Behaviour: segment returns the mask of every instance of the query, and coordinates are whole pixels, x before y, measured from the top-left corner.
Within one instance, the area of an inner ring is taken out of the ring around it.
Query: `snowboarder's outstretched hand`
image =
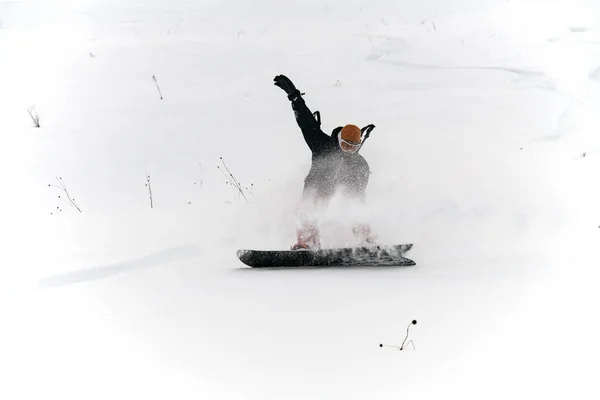
[[[279,75],[274,78],[274,84],[284,90],[288,96],[288,99],[292,101],[298,98],[301,94],[299,90],[295,86],[290,79],[283,75]]]

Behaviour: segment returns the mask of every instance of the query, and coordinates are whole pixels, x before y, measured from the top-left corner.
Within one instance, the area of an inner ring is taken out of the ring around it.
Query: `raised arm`
[[[300,91],[296,88],[289,78],[283,75],[277,75],[274,80],[274,84],[284,90],[292,104],[296,120],[311,151],[315,152],[322,148],[323,144],[331,138],[320,129],[320,125],[315,118],[313,114],[306,105],[304,100],[301,95]]]

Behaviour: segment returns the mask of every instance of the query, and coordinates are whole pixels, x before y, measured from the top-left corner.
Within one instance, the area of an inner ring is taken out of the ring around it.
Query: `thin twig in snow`
[[[414,350],[415,348],[413,341],[411,340],[407,342],[410,326],[418,324],[416,320],[413,320],[408,326],[406,336],[401,346],[397,346],[380,344],[380,347],[390,347],[399,349],[400,351],[404,350],[405,346],[406,345],[411,344]]]
[[[152,77],[158,90],[160,97],[161,101],[163,98],[162,93],[157,81],[156,77],[155,76],[154,74]]]
[[[401,346],[401,351],[404,347],[405,343],[408,338],[409,332],[410,327],[417,324],[417,322],[418,321],[414,320],[407,326],[407,331],[406,336],[404,340],[402,345]],[[411,343],[412,343],[412,341],[408,342]],[[413,347],[414,349],[414,345],[413,343]]]
[[[600,152],[600,149],[597,149],[593,150],[581,153],[581,158],[584,158],[590,155],[591,154],[595,153]]]
[[[153,207],[153,198],[152,194],[150,177],[146,172],[146,182],[145,186],[148,187],[149,193],[149,197],[151,210]]]
[[[39,114],[34,105],[27,110],[31,118],[34,123],[35,127],[39,128],[40,126],[40,121],[39,123],[40,117],[39,119]]]
[[[63,179],[60,177],[56,177],[57,181],[58,181],[59,185],[54,185],[50,184],[47,186],[57,188],[61,190],[66,194],[68,201],[59,195],[58,198],[61,199],[71,206],[75,208],[81,213],[83,212],[77,204],[74,198],[71,197],[67,189]],[[57,209],[61,210],[57,207]]]
[[[199,184],[200,182],[200,187],[202,190],[204,180],[205,178],[205,169],[203,168],[201,163],[199,163],[200,169],[201,170],[200,175],[200,179]]]
[[[248,199],[244,193],[243,190],[241,183],[236,179],[228,168],[224,161],[222,157],[220,157],[221,162],[225,170],[225,173],[218,165],[217,167],[221,172],[228,180],[231,185],[238,190],[238,191],[244,199],[248,202]]]

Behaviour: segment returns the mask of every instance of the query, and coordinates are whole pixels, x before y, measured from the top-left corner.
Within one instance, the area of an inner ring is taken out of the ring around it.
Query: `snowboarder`
[[[369,181],[370,170],[367,162],[358,152],[374,127],[372,124],[360,129],[357,125],[349,124],[335,128],[330,136],[326,134],[320,129],[320,116],[318,112],[312,113],[306,105],[301,93],[295,86],[290,79],[283,75],[279,75],[274,78],[274,84],[286,92],[294,111],[296,120],[301,130],[305,140],[312,153],[312,164],[309,172],[304,181],[304,186],[299,208],[300,220],[300,226],[297,230],[297,243],[291,246],[291,250],[314,249],[319,249],[321,245],[318,230],[312,214],[317,207],[325,205],[332,196],[343,189],[345,196],[365,202],[365,190]],[[374,244],[374,238],[368,225],[364,224],[357,224],[353,229],[354,235],[360,238],[363,245]]]

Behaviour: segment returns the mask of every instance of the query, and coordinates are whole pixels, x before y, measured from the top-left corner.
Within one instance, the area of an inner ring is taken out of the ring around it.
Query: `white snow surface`
[[[52,1],[0,1],[0,235],[0,399],[473,399],[598,398],[600,228],[600,5],[597,1],[403,0],[326,1],[60,0]],[[324,246],[352,245],[351,224],[367,217],[382,244],[415,243],[410,255],[418,265],[408,268],[260,270],[246,268],[235,256],[239,248],[286,249],[295,239],[295,210],[311,159],[286,96],[272,81],[278,73],[293,79],[312,111],[321,111],[324,131],[349,123],[377,126],[361,151],[373,169],[364,210],[336,197],[322,220]],[[253,187],[246,203],[219,172],[220,156],[244,187]],[[68,205],[57,184],[60,176],[82,212]],[[409,338],[415,344],[400,351],[378,345],[400,346],[412,319]],[[27,111],[33,105],[39,113],[41,128],[35,128]],[[154,203],[151,209],[145,173],[150,175]]]

